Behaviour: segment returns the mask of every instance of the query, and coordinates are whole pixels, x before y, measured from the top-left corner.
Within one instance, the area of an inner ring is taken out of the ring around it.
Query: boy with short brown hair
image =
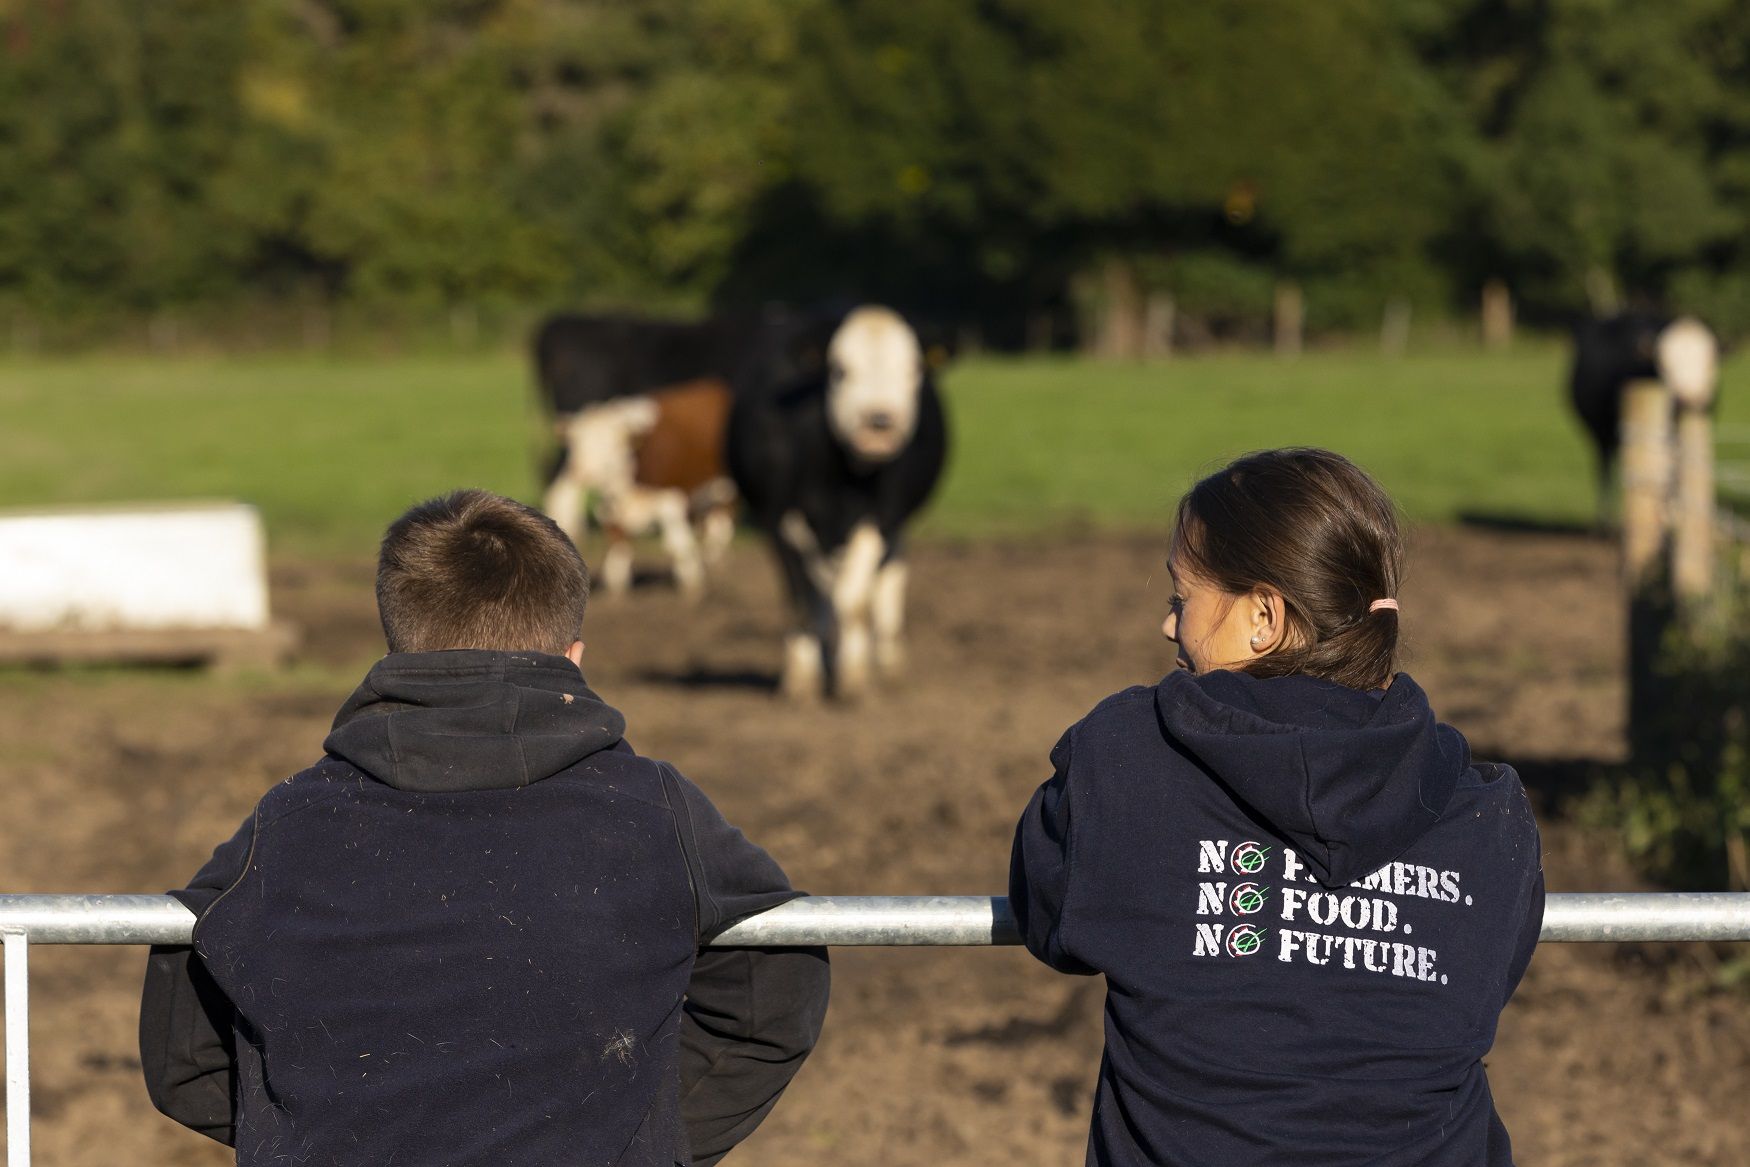
[[[141,1056],[153,1103],[181,1123],[235,1147],[239,1165],[305,1161],[357,1164],[714,1164],[759,1123],[815,1044],[827,999],[825,950],[702,950],[701,941],[731,922],[797,896],[780,869],[670,766],[638,756],[623,739],[624,719],[586,686],[579,667],[588,574],[573,544],[544,515],[485,491],[462,491],[415,506],[391,526],[382,544],[376,591],[389,649],[337,715],[320,762],[274,788],[177,898],[197,914],[193,948],[153,949],[142,1003]]]

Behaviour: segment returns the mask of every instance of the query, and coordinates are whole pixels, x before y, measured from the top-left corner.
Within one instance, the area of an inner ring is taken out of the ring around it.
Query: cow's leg
[[[824,661],[821,642],[811,630],[794,629],[785,636],[785,655],[779,690],[786,699],[799,703],[815,702],[822,696]]]
[[[605,525],[607,543],[602,562],[600,577],[603,590],[609,597],[619,597],[628,593],[632,580],[633,554],[629,532],[616,522],[609,521]]]
[[[841,556],[831,593],[831,602],[839,633],[835,664],[838,696],[849,697],[859,696],[868,687],[870,658],[870,608],[875,578],[886,552],[886,542],[873,523],[861,523],[854,528]]]
[[[704,569],[697,543],[694,538],[690,520],[687,494],[679,490],[664,490],[659,492],[653,502],[664,545],[670,557],[673,571],[679,589],[687,599],[696,601],[704,592]]]
[[[823,583],[830,582],[830,571],[805,520],[794,511],[768,527],[775,533],[774,545],[795,621],[785,640],[785,655],[779,690],[788,699],[800,702],[814,701],[831,688],[832,679],[828,671],[837,637],[832,607]]]
[[[632,541],[636,535],[648,528],[652,520],[650,500],[638,489],[604,485],[599,492],[597,514],[606,536],[606,544],[599,577],[603,591],[611,598],[624,596],[631,589],[634,560]]]
[[[874,655],[876,668],[880,675],[889,679],[897,678],[905,667],[905,653],[903,639],[904,610],[909,568],[902,556],[894,555],[880,569],[876,577],[871,608],[871,618],[874,634]]]
[[[566,535],[576,541],[582,532],[583,508],[586,493],[583,478],[576,472],[579,462],[568,443],[562,446],[543,500],[542,509]]]
[[[710,567],[720,562],[734,538],[736,497],[733,485],[726,480],[718,480],[722,485],[714,483],[707,486],[701,538],[704,561]]]
[[[733,540],[735,525],[733,506],[719,506],[708,511],[702,520],[702,538],[703,556],[706,564],[714,566],[722,561]]]
[[[1599,450],[1597,460],[1596,487],[1596,502],[1594,532],[1600,535],[1609,535],[1616,527],[1616,514],[1612,451]]]

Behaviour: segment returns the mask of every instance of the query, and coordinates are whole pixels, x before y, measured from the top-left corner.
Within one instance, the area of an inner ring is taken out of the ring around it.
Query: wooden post
[[[1625,388],[1622,401],[1620,445],[1623,498],[1623,572],[1631,593],[1642,590],[1657,578],[1660,559],[1666,543],[1669,494],[1672,474],[1671,398],[1664,383],[1654,380],[1636,380]]]
[[[1661,749],[1658,728],[1664,713],[1656,667],[1673,614],[1665,562],[1672,468],[1671,395],[1665,383],[1656,380],[1631,381],[1623,391],[1619,442],[1622,490],[1622,566],[1627,605],[1628,673],[1628,737],[1631,756],[1639,762],[1649,762]]]
[[[1483,285],[1481,297],[1481,329],[1483,345],[1488,351],[1501,351],[1510,347],[1514,325],[1514,312],[1511,294],[1505,282],[1497,278],[1492,278]]]
[[[1301,289],[1297,283],[1283,279],[1275,285],[1273,312],[1273,331],[1274,351],[1278,357],[1293,358],[1302,353],[1304,332],[1304,303]]]
[[[1172,355],[1174,330],[1176,315],[1176,303],[1172,294],[1161,291],[1152,291],[1147,294],[1144,306],[1142,356],[1150,358],[1166,358]]]
[[[1096,350],[1099,355],[1113,359],[1135,359],[1141,355],[1143,314],[1141,289],[1130,265],[1118,257],[1110,257],[1103,267],[1100,280],[1101,305]]]
[[[1673,523],[1672,580],[1678,600],[1688,603],[1706,599],[1712,592],[1714,581],[1715,494],[1712,420],[1706,409],[1684,408],[1677,419],[1677,473],[1676,512]]]
[[[1717,391],[1718,367],[1718,340],[1700,321],[1684,316],[1664,329],[1658,337],[1658,366],[1677,409],[1677,485],[1673,520],[1672,585],[1678,603],[1690,608],[1710,595],[1714,584],[1714,543],[1716,511],[1710,407]]]
[[[1380,341],[1382,353],[1389,356],[1401,356],[1407,350],[1411,320],[1411,303],[1407,296],[1393,295],[1386,303],[1382,318]]]

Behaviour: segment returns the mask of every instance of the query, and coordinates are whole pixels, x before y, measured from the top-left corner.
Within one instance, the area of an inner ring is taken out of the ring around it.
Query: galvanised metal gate
[[[173,898],[149,895],[0,895],[0,935],[4,944],[8,1167],[30,1165],[28,1006],[28,951],[30,944],[189,944],[195,918]],[[708,942],[714,947],[817,946],[1016,945],[1020,941],[1006,897],[927,896],[923,897],[805,897],[737,923]],[[1750,941],[1750,893],[1573,893],[1549,895],[1540,941]]]

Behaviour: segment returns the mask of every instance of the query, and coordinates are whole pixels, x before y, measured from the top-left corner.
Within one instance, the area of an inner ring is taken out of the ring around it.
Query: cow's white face
[[[901,452],[909,442],[917,422],[919,393],[925,370],[924,356],[915,333],[896,312],[880,307],[862,307],[853,311],[837,329],[828,347],[828,417],[835,436],[860,459],[872,462],[887,461]]]
[[[1716,390],[1718,374],[1718,344],[1712,332],[1696,319],[1683,316],[1667,327],[1657,337],[1657,367],[1661,377],[1681,404],[1693,407],[1704,407],[1711,401]]]

